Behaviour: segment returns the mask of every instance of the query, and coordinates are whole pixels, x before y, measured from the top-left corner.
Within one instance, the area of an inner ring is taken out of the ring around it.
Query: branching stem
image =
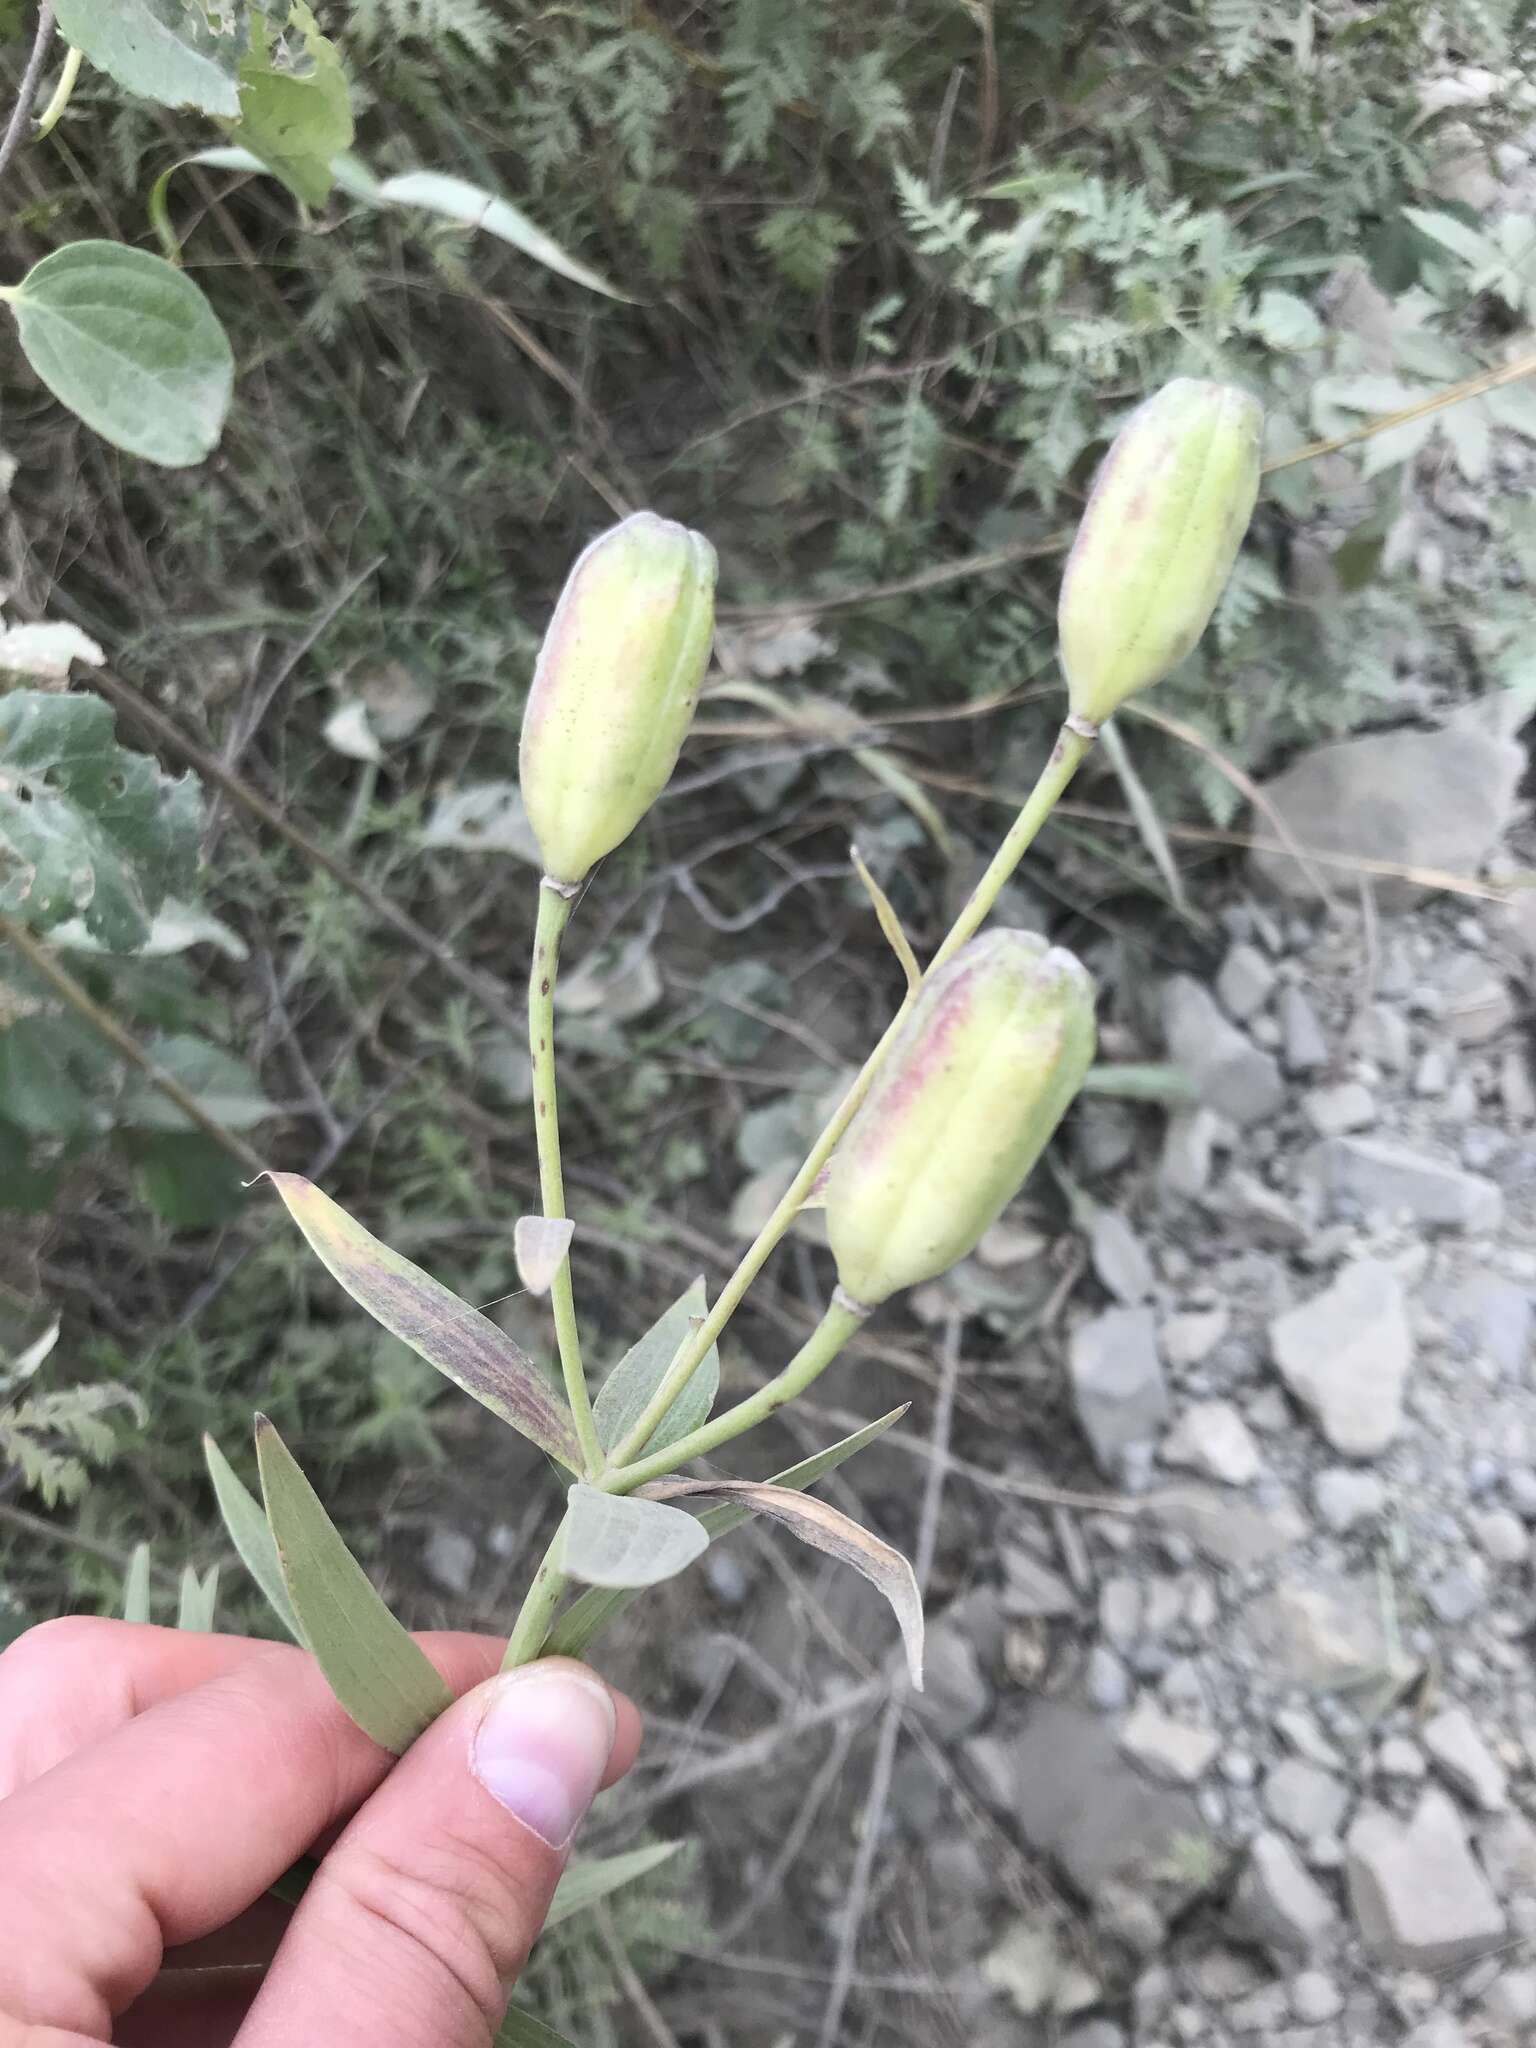
[[[815,1143],[796,1176],[722,1290],[712,1310],[666,1374],[641,1417],[613,1453],[612,1466],[623,1469],[646,1444],[728,1322],[773,1249],[787,1231],[858,1108],[919,993],[921,984],[910,989],[887,1029]],[[1086,755],[1095,735],[1068,725],[1062,727],[1046,765],[1008,833],[926,970],[930,976],[976,933]]]
[[[572,898],[546,880],[541,884],[529,986],[529,1043],[533,1082],[533,1104],[543,1212],[548,1219],[563,1219],[566,1215],[560,1150],[554,1034],[554,994],[561,940],[573,909]],[[550,1293],[565,1389],[588,1478],[602,1470],[603,1458],[586,1383],[575,1312],[569,1252],[556,1270]]]
[[[26,133],[27,123],[38,92],[47,55],[54,33],[54,8],[52,4],[42,4],[39,9],[34,39],[11,115],[0,144],[0,177],[7,170]]]

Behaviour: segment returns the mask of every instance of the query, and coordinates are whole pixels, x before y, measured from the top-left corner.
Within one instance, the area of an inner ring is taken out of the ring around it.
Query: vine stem
[[[186,1118],[229,1155],[254,1179],[266,1171],[265,1162],[251,1147],[212,1116],[178,1080],[159,1065],[150,1052],[92,997],[53,953],[29,929],[5,913],[0,913],[0,940],[14,947],[46,984],[154,1087],[179,1109]]]
[[[81,71],[84,53],[79,47],[70,46],[53,92],[37,123],[33,139],[39,142],[52,132],[68,107]]]
[[[924,984],[911,987],[886,1030],[818,1138],[785,1193],[721,1291],[714,1306],[662,1380],[647,1407],[613,1453],[612,1467],[626,1469],[657,1428],[729,1321],[766,1260],[790,1226],[864,1098]],[[1068,721],[1061,729],[1047,763],[1009,831],[928,966],[924,979],[946,963],[978,930],[1090,748],[1097,733]]]
[[[553,1220],[566,1217],[558,1124],[557,1080],[554,1047],[554,993],[561,941],[573,910],[573,898],[546,877],[541,882],[528,996],[529,1044],[533,1083],[533,1102],[543,1215]],[[600,1473],[604,1462],[586,1382],[575,1311],[568,1251],[553,1277],[550,1292],[563,1379],[587,1477]]]
[[[0,145],[0,176],[8,168],[24,137],[28,118],[36,99],[46,58],[54,33],[54,6],[44,3],[39,9],[34,39],[11,115]]]

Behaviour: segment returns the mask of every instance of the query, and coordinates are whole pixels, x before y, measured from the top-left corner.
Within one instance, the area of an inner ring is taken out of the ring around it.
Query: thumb
[[[509,1990],[543,1921],[570,1842],[608,1768],[619,1726],[613,1694],[591,1673],[565,1660],[548,1660],[492,1680],[464,1696],[420,1738],[326,1854],[301,1903],[238,2039],[238,2048],[290,2048],[295,2041],[326,2042],[329,2048],[488,2048],[500,2024]]]

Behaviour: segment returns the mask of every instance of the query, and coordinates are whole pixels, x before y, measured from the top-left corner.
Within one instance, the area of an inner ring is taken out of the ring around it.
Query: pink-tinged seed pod
[[[520,787],[548,876],[572,886],[629,835],[668,782],[695,710],[712,645],[717,564],[714,548],[699,533],[643,510],[601,535],[584,550],[567,579],[540,651],[525,710],[520,747]]]
[[[1171,382],[1137,409],[1116,436],[1098,472],[1066,566],[1058,610],[1060,656],[1074,717],[1097,728],[1126,698],[1162,680],[1191,652],[1203,634],[1231,571],[1252,514],[1259,484],[1263,414],[1260,404],[1241,389],[1182,377]]]
[[[871,1308],[894,1292],[936,1276],[967,1254],[1022,1186],[1087,1073],[1095,1049],[1094,992],[1088,973],[1073,955],[1028,932],[996,929],[967,943],[927,984],[830,1164],[825,1190],[825,1219],[842,1289],[859,1306]]]

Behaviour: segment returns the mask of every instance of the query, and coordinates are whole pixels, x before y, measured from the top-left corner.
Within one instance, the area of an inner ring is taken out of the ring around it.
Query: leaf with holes
[[[681,1347],[707,1313],[704,1281],[700,1276],[615,1365],[597,1395],[593,1410],[600,1442],[605,1451],[615,1450],[640,1418]],[[718,1390],[720,1370],[718,1348],[713,1345],[644,1447],[646,1455],[677,1441],[707,1420]]]
[[[233,357],[226,334],[198,286],[163,258],[125,245],[93,240],[69,244],[39,261],[7,295],[27,362],[54,397],[113,445],[165,467],[184,467],[200,462],[215,449],[223,428],[233,391]]]
[[[679,1574],[708,1548],[709,1535],[697,1518],[654,1500],[610,1494],[581,1482],[570,1489],[563,1541],[563,1566],[568,1575],[598,1588],[625,1589],[649,1587]]]
[[[249,29],[244,0],[55,0],[55,19],[62,37],[129,93],[172,107],[192,106],[209,115],[232,117],[238,112],[237,76]]]
[[[488,1319],[426,1273],[383,1244],[313,1184],[297,1174],[274,1172],[268,1177],[324,1265],[359,1305],[436,1369],[570,1470],[580,1471],[581,1459],[573,1428],[529,1356]]]
[[[855,1567],[890,1603],[901,1631],[912,1683],[921,1690],[924,1625],[920,1592],[911,1566],[901,1554],[825,1502],[779,1486],[743,1481],[662,1479],[643,1489],[642,1497],[657,1503],[683,1499],[713,1500],[777,1520],[807,1544]]]
[[[575,1601],[557,1623],[546,1646],[546,1653],[582,1657],[604,1627],[638,1595],[636,1591],[593,1589]],[[822,1451],[776,1475],[769,1483],[782,1489],[797,1490],[810,1487],[886,1432],[908,1412],[905,1404]],[[747,1507],[730,1505],[710,1508],[698,1517],[711,1541],[752,1519]]]
[[[313,206],[324,204],[333,183],[332,159],[350,149],[354,128],[346,77],[335,45],[322,32],[305,0],[292,0],[288,21],[288,39],[273,40],[265,17],[257,14],[252,24],[249,49],[240,68],[239,117],[228,129],[234,145],[249,149],[300,201]]]
[[[90,935],[112,951],[132,953],[149,938],[153,916],[167,895],[191,892],[202,811],[194,779],[166,777],[152,759],[117,746],[111,709],[98,698],[18,689],[0,697],[0,906],[42,931],[79,916]]]
[[[428,1659],[386,1605],[342,1539],[298,1465],[267,1418],[256,1417],[256,1445],[264,1499],[286,1590],[307,1642],[341,1707],[372,1740],[398,1756],[452,1703],[452,1695]]]

